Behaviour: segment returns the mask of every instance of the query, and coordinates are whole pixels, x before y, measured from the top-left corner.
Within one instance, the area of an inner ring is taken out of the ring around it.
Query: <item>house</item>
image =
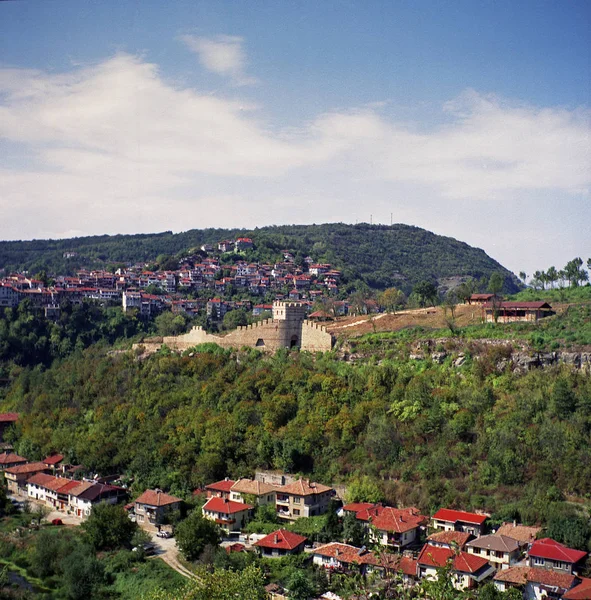
[[[206,502],[202,508],[204,518],[211,520],[218,524],[227,534],[233,531],[240,531],[246,524],[254,507],[251,505],[232,501],[225,498],[213,497]]]
[[[12,452],[4,452],[0,454],[0,471],[19,465],[25,464],[28,462],[26,458],[20,456]]]
[[[469,554],[473,554],[484,557],[497,569],[504,569],[514,565],[520,558],[522,545],[512,538],[502,535],[494,534],[496,535],[484,535],[466,544],[466,550]]]
[[[270,558],[281,557],[302,552],[304,548],[307,538],[298,534],[283,529],[279,529],[258,541],[254,544],[258,549],[262,557]]]
[[[327,511],[330,500],[334,494],[334,490],[330,487],[304,479],[301,479],[276,489],[276,505],[278,517],[288,520],[296,520],[302,517],[315,516],[323,514]]]
[[[36,473],[27,480],[27,497],[38,502],[46,503],[47,484],[55,479],[55,476],[45,473]]]
[[[151,530],[156,530],[166,521],[169,514],[174,511],[180,510],[182,503],[182,499],[167,494],[158,488],[154,490],[145,490],[135,501],[135,506],[134,510],[138,525],[144,529]]]
[[[549,538],[543,538],[534,542],[528,552],[530,567],[536,567],[554,570],[570,574],[575,573],[587,556],[587,552],[571,549]]]
[[[461,551],[457,554],[453,549],[433,546],[427,543],[422,549],[417,560],[419,577],[435,580],[439,577],[439,570],[450,563],[453,575],[453,584],[456,589],[470,589],[488,577],[493,575],[495,570],[486,559]]]
[[[230,494],[232,486],[237,482],[226,478],[224,480],[210,484],[206,485],[205,488],[207,498],[215,497],[219,497],[227,499],[230,499]]]
[[[363,502],[357,502],[355,503],[350,503],[342,507],[339,511],[339,516],[343,516],[348,513],[356,514],[363,510],[371,508],[375,506],[375,503]]]
[[[471,295],[468,299],[468,304],[484,304],[492,302],[495,297],[495,294],[489,293],[476,293]]]
[[[314,549],[313,552],[313,564],[332,570],[346,571],[351,570],[358,570],[364,575],[369,562],[373,562],[373,555],[364,548],[360,548],[347,544],[332,542]],[[368,561],[368,556],[372,556],[372,559]]]
[[[537,527],[521,525],[515,522],[511,523],[504,523],[496,530],[496,535],[503,535],[511,538],[525,545],[529,546],[535,541],[537,536],[542,529],[541,527]]]
[[[253,497],[257,505],[273,504],[274,507],[276,500],[276,494],[277,486],[246,478],[242,478],[235,482],[230,489],[230,499],[239,502],[246,502],[245,496]]]
[[[515,566],[498,571],[494,577],[493,582],[498,591],[504,592],[513,587],[520,589],[523,593],[524,598],[531,600],[541,600],[545,598],[561,598],[570,590],[574,590],[579,580],[573,575],[540,568],[533,568],[526,566]]]
[[[371,537],[382,545],[399,550],[415,542],[419,537],[420,528],[428,523],[428,517],[421,515],[416,508],[401,509],[376,505],[369,508],[363,509],[356,514],[357,519],[371,525]]]
[[[447,548],[463,550],[466,543],[473,537],[471,533],[459,531],[438,531],[428,536],[427,541],[430,545]]]
[[[47,457],[42,461],[46,466],[50,470],[54,472],[57,470],[64,459],[64,456],[61,454],[55,454]]]
[[[443,508],[436,512],[432,519],[432,528],[447,531],[461,531],[470,533],[476,537],[484,534],[485,523],[488,517],[485,515]]]
[[[46,472],[47,468],[43,462],[34,462],[11,467],[4,470],[4,475],[6,480],[9,493],[17,494],[27,496],[27,482],[28,478],[38,473]]]
[[[579,578],[581,583],[577,583],[570,590],[563,595],[563,600],[591,600],[591,579],[587,578]]]
[[[495,305],[491,303],[483,305],[486,322],[510,323],[515,322],[535,322],[542,318],[555,314],[550,304],[542,301],[532,301],[528,302],[518,301],[503,301]]]
[[[68,503],[69,507],[76,516],[84,519],[91,514],[92,507],[99,503],[103,502],[111,504],[116,504],[123,501],[127,498],[127,490],[121,487],[93,481],[76,482],[79,484],[67,489],[59,490],[68,494]]]
[[[253,242],[251,238],[243,237],[237,239],[235,243],[235,247],[236,251],[242,251],[248,249],[252,249],[254,246]]]

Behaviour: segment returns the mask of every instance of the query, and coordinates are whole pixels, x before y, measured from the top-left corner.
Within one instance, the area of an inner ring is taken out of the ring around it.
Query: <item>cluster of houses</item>
[[[43,310],[48,318],[57,318],[62,303],[79,304],[86,300],[121,304],[124,310],[136,309],[145,317],[165,310],[195,314],[205,311],[213,319],[221,319],[227,310],[242,308],[252,309],[252,302],[238,307],[223,298],[238,290],[254,297],[273,293],[276,300],[307,300],[311,303],[320,296],[337,294],[341,273],[329,264],[318,264],[310,257],[306,257],[303,267],[295,264],[293,254],[285,249],[282,261],[271,264],[250,262],[237,258],[233,264],[222,264],[219,255],[206,256],[196,255],[180,259],[178,269],[154,272],[147,270],[145,265],[136,265],[114,271],[80,269],[75,276],[57,276],[51,287],[25,274],[11,274],[0,279],[0,307],[14,307],[27,298],[33,306]],[[251,238],[239,238],[235,240],[219,242],[219,252],[242,252],[253,247]],[[215,294],[218,298],[209,302],[203,298],[190,299],[186,297],[203,291]],[[202,251],[215,253],[213,246],[203,244]]]

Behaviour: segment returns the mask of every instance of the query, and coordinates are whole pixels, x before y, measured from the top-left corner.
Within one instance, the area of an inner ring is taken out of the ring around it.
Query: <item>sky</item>
[[[224,227],[252,228],[273,224],[341,222],[405,223],[455,238],[480,248],[514,272],[563,267],[573,257],[591,258],[591,1],[321,0],[202,1],[198,0],[0,0],[0,239],[9,240]]]

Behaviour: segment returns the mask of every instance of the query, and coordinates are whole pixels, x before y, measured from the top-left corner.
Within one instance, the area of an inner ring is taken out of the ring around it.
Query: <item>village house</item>
[[[327,511],[330,500],[334,494],[334,490],[330,487],[301,478],[296,481],[278,488],[276,492],[276,501],[277,513],[280,518],[293,521],[303,517],[317,516],[323,514]]]
[[[563,595],[563,600],[587,600],[591,599],[591,579],[587,578],[580,577],[577,579],[581,582],[574,584],[576,585]]]
[[[28,478],[38,473],[46,472],[47,468],[43,462],[34,462],[11,467],[4,470],[4,474],[9,493],[26,496],[27,494],[27,482]]]
[[[4,452],[0,454],[0,471],[4,471],[5,469],[24,464],[28,462],[26,458],[20,456],[12,452]]]
[[[484,532],[487,516],[479,514],[443,508],[437,511],[432,518],[432,527],[435,529],[449,531],[461,531],[470,533],[476,537],[482,535]]]
[[[68,489],[68,508],[76,516],[83,519],[88,517],[91,513],[92,507],[99,503],[104,502],[110,504],[116,504],[123,501],[127,498],[127,491],[120,487],[93,481],[83,481]],[[67,491],[62,489],[60,492]]]
[[[59,468],[65,457],[61,454],[55,454],[49,456],[45,458],[42,462],[46,465],[47,469],[55,473]]]
[[[135,501],[134,511],[138,525],[144,529],[153,531],[159,529],[160,525],[164,524],[169,514],[180,509],[182,504],[182,499],[167,494],[159,489],[144,491]]]
[[[453,575],[453,586],[459,590],[474,588],[476,584],[493,575],[495,570],[486,559],[478,556],[461,551],[457,553],[453,549],[433,546],[426,544],[422,549],[417,560],[419,577],[435,580],[439,577],[439,571],[450,562]]]
[[[471,533],[459,531],[438,531],[428,536],[427,541],[430,545],[447,548],[463,550],[465,546],[473,537]]]
[[[221,529],[228,533],[235,531],[240,531],[246,524],[254,507],[251,505],[232,501],[225,498],[213,497],[206,502],[202,508],[203,516],[219,525]]]
[[[245,478],[241,478],[230,488],[230,499],[237,502],[243,502],[247,501],[247,497],[253,498],[257,505],[262,505],[271,504],[275,507],[276,497],[276,490],[279,488],[270,484]]]
[[[521,545],[515,540],[506,536],[496,534],[494,535],[485,535],[467,543],[465,548],[468,553],[484,557],[497,569],[505,569],[519,561],[521,554]]]
[[[574,574],[581,567],[583,562],[587,555],[586,552],[569,548],[549,538],[543,538],[534,542],[528,552],[530,567],[535,567],[556,570],[565,573]]]
[[[520,301],[504,301],[497,304],[491,303],[483,305],[486,322],[510,323],[515,322],[535,322],[542,318],[555,314],[550,304],[542,301],[532,301],[528,302]]]
[[[411,544],[419,539],[420,529],[428,523],[428,517],[421,515],[416,508],[401,509],[374,505],[369,508],[363,509],[356,513],[356,518],[370,526],[370,536],[374,542],[399,550]]]
[[[218,497],[226,499],[230,499],[231,488],[236,482],[227,478],[225,479],[205,486],[207,498]]]
[[[498,591],[504,592],[513,587],[522,591],[524,598],[528,600],[541,600],[549,598],[564,598],[566,593],[575,587],[579,581],[574,575],[563,573],[541,568],[533,568],[526,566],[515,566],[498,571],[494,577],[493,582]]]
[[[496,296],[492,293],[476,293],[471,295],[468,299],[468,304],[480,304],[478,305],[489,303],[493,301]]]
[[[262,557],[269,558],[279,558],[288,555],[300,553],[303,551],[307,538],[298,534],[282,529],[280,529],[255,542],[254,546],[259,550]]]
[[[514,522],[512,523],[504,523],[496,530],[496,535],[503,535],[511,538],[519,542],[528,547],[536,540],[537,536],[542,529],[541,527],[527,526]]]

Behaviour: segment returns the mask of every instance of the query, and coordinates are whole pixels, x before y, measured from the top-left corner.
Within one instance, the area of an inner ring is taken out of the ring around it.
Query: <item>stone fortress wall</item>
[[[306,319],[306,306],[298,302],[275,301],[273,305],[273,318],[251,324],[247,326],[241,326],[225,335],[208,334],[201,326],[195,326],[188,333],[177,336],[168,336],[146,341],[133,347],[143,346],[148,352],[157,350],[164,344],[174,350],[183,351],[202,343],[214,343],[224,348],[240,348],[244,346],[257,348],[263,351],[274,352],[281,348],[299,348],[306,351],[315,352],[326,352],[332,349],[334,342],[334,336],[328,332],[324,326]]]

